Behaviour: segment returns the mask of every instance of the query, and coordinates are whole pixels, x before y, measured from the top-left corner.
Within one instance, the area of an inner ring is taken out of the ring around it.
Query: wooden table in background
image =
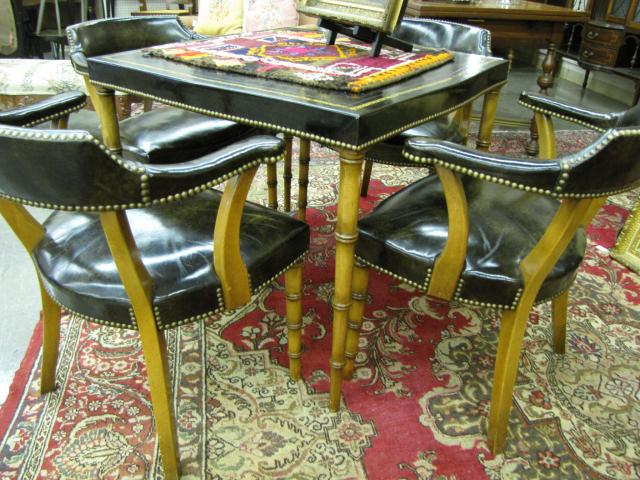
[[[553,85],[557,46],[561,43],[565,24],[586,22],[589,16],[587,12],[576,11],[569,8],[561,7],[525,0],[481,0],[472,3],[442,2],[427,0],[409,0],[405,16],[410,16],[441,19],[476,25],[490,31],[492,36],[492,46],[511,50],[516,47],[548,48],[542,67],[542,74],[537,81],[541,91],[546,94]],[[537,133],[532,131],[532,141],[526,150],[533,155],[537,154]]]

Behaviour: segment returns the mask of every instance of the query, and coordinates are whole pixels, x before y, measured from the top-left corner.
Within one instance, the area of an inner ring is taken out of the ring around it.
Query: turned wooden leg
[[[309,173],[310,153],[311,145],[309,140],[305,139],[300,139],[298,189],[298,204],[297,219],[304,221],[306,220],[306,211],[308,198],[307,197],[307,191],[309,180]]]
[[[483,108],[480,121],[480,126],[476,148],[483,151],[488,151],[490,147],[493,127],[496,115],[497,105],[500,92],[500,87],[485,94],[483,104]]]
[[[333,300],[332,348],[330,364],[331,372],[329,409],[336,412],[340,407],[342,372],[344,365],[344,353],[347,329],[347,318],[350,305],[352,272],[353,268],[355,243],[357,239],[357,220],[358,214],[360,178],[364,153],[356,151],[342,150],[340,154],[340,172],[336,232],[335,289]]]
[[[566,327],[568,307],[569,290],[568,289],[563,293],[552,300],[552,315],[554,351],[557,353],[564,354],[566,346]]]
[[[60,323],[60,319],[61,313],[60,308],[50,297],[40,279],[40,291],[42,300],[43,316],[42,364],[41,375],[40,393],[43,394],[55,390],[55,377],[59,343]]]
[[[298,264],[285,272],[286,307],[287,317],[288,343],[288,352],[290,376],[292,380],[296,380],[300,379],[302,347],[301,341],[302,321],[302,307],[301,303],[302,293],[302,264]]]
[[[470,131],[470,127],[472,114],[472,109],[473,103],[469,102],[457,110],[454,119],[459,128],[459,129],[463,136],[464,140],[464,144],[466,145],[468,137]]]
[[[283,175],[284,191],[283,207],[285,212],[291,211],[291,191],[292,169],[292,142],[293,138],[290,136],[284,136],[285,144],[284,171]]]
[[[116,112],[115,98],[114,91],[100,87],[94,87],[95,97],[94,104],[100,119],[103,143],[112,151],[118,153],[122,151],[119,130],[119,125]]]
[[[268,198],[268,204],[271,209],[277,210],[278,206],[277,199],[277,169],[276,164],[267,164],[267,176]]]
[[[371,160],[366,160],[365,163],[361,186],[360,195],[362,197],[367,197],[373,163]]]
[[[369,271],[366,267],[355,265],[353,269],[352,282],[352,302],[349,311],[348,329],[347,333],[345,349],[345,364],[343,374],[343,379],[351,379],[353,374],[355,359],[358,351],[359,339],[366,301],[369,275]]]
[[[556,65],[556,44],[552,41],[548,45],[546,54],[542,64],[543,74],[537,78],[537,83],[540,88],[540,92],[546,95],[548,94],[548,90],[553,87],[554,81],[554,73]],[[527,153],[531,156],[537,156],[539,151],[538,138],[538,133],[535,118],[532,118],[530,131],[531,137],[525,148]]]

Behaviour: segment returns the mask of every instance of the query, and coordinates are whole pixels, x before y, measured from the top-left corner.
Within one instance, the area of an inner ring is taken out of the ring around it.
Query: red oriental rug
[[[239,311],[171,331],[167,337],[174,383],[183,477],[189,479],[454,479],[627,479],[640,477],[640,375],[640,277],[610,259],[608,252],[638,193],[619,196],[605,206],[588,229],[589,249],[571,296],[567,352],[563,357],[552,352],[549,306],[535,308],[525,340],[505,454],[494,457],[487,450],[485,437],[499,315],[491,310],[435,302],[384,275],[372,274],[355,380],[345,383],[344,405],[338,415],[327,412],[328,377],[337,166],[334,152],[313,146],[309,219],[313,229],[311,251],[305,263],[303,380],[296,383],[287,380],[283,286],[279,280]],[[0,444],[1,479],[162,479],[145,370],[136,333],[94,325],[68,316],[64,318],[56,391],[41,398],[38,394],[39,354],[37,334],[2,412]],[[419,170],[375,165],[369,197],[361,202],[362,212],[369,211],[375,203],[420,174]],[[522,151],[525,135],[497,135],[497,148],[503,152]],[[585,132],[563,132],[559,150],[575,149],[587,143]],[[254,183],[253,199],[266,199],[264,175]]]
[[[377,58],[368,56],[372,45],[340,37],[335,45],[327,45],[324,33],[302,29],[283,29],[279,30],[217,37],[205,40],[184,42],[146,48],[144,53],[202,67],[231,71],[237,73],[310,85],[331,89],[359,92],[377,88],[425,71],[452,60],[454,54],[441,49],[422,49],[411,53],[385,48]]]

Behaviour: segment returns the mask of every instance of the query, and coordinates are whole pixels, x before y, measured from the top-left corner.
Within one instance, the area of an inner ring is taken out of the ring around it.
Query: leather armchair
[[[138,116],[126,119],[120,123],[120,133],[123,149],[148,163],[163,163],[174,160],[176,154],[181,153],[183,161],[198,157],[247,136],[255,133],[255,129],[229,121],[210,117],[176,108],[164,108],[146,112]],[[75,70],[84,77],[90,95],[96,106],[99,102],[94,99],[98,93],[95,86],[90,83],[87,58],[96,56],[160,44],[190,40],[202,37],[185,28],[176,17],[150,16],[111,18],[85,22],[67,27],[70,49],[70,59]]]
[[[502,310],[499,341],[495,367],[488,433],[489,448],[496,455],[503,450],[522,343],[530,311],[534,304],[552,301],[555,352],[564,353],[565,346],[568,292],[575,279],[585,251],[584,229],[608,196],[640,187],[640,105],[625,112],[606,116],[582,112],[582,120],[607,130],[595,142],[577,153],[550,160],[528,160],[484,153],[449,142],[422,137],[409,138],[402,153],[406,161],[435,168],[437,174],[419,180],[381,202],[374,211],[359,222],[356,255],[358,264],[353,273],[353,294],[346,340],[344,376],[348,378],[352,374],[366,295],[369,267],[389,274],[434,297]],[[549,130],[549,116],[566,112],[545,99],[545,111],[536,117],[540,131]]]
[[[439,20],[425,19],[403,19],[392,36],[417,46],[443,48],[454,51],[488,56],[491,55],[491,38],[488,30],[472,26]],[[367,196],[368,187],[373,163],[381,163],[399,166],[416,167],[416,164],[406,160],[402,155],[402,148],[407,139],[417,136],[423,136],[450,141],[461,144],[466,143],[471,113],[471,104],[467,104],[456,114],[456,118],[452,120],[448,116],[437,118],[405,131],[400,134],[374,146],[366,152],[364,170],[360,196]]]
[[[66,94],[34,106],[1,114],[0,136],[0,212],[33,258],[40,285],[44,316],[41,392],[54,390],[61,307],[88,321],[113,327],[139,330],[148,376],[165,478],[179,478],[179,456],[164,347],[163,331],[239,307],[250,300],[251,295],[284,272],[289,336],[290,375],[294,380],[300,377],[301,337],[301,260],[308,248],[309,226],[284,214],[245,201],[252,180],[260,164],[273,164],[284,156],[283,140],[264,135],[243,139],[197,158],[185,161],[179,152],[160,165],[145,163],[125,150],[121,157],[108,150],[99,140],[87,131],[35,130],[13,126],[41,118],[57,118],[78,107],[83,94]],[[23,206],[28,205],[54,210],[40,225]],[[224,194],[210,188],[226,180]]]

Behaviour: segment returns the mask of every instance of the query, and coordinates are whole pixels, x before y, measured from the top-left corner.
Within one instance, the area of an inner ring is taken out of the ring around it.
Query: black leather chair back
[[[393,36],[410,43],[421,46],[440,48],[466,53],[478,54],[487,56],[491,55],[491,38],[488,30],[472,26],[432,19],[403,19],[393,34]]]
[[[144,170],[140,170],[138,165],[106,152],[101,144],[87,132],[68,130],[38,130],[0,125],[0,194],[16,202],[47,208],[66,210],[110,210],[137,205],[143,201],[142,192]]]
[[[83,73],[87,73],[87,58],[100,55],[141,48],[149,46],[188,40],[201,37],[183,26],[177,17],[163,16],[140,16],[138,17],[128,17],[103,19],[72,25],[66,29],[71,49],[70,58],[76,69]]]
[[[560,160],[563,170],[563,193],[571,193],[588,196],[598,196],[609,195],[628,190],[640,185],[640,105],[621,114],[617,122],[618,126],[607,131],[594,143],[576,154],[564,157]]]

